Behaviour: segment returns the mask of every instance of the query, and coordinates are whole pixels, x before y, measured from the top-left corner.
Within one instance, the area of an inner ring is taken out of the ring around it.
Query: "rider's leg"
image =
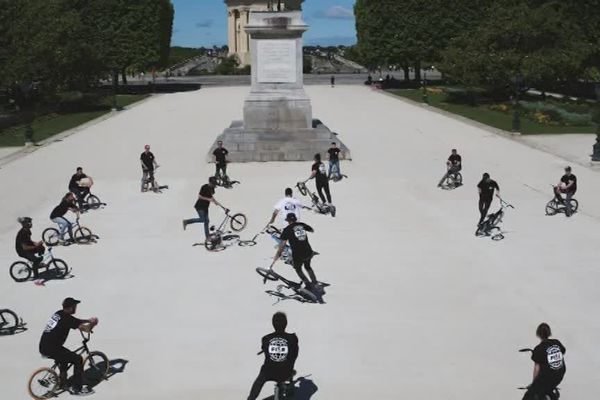
[[[39,275],[39,269],[40,265],[43,260],[43,257],[36,255],[37,251],[30,251],[32,252],[28,252],[21,254],[22,257],[32,262],[32,266],[33,276],[34,279],[37,279]]]
[[[329,162],[328,175],[327,175],[330,179],[332,175],[332,173],[334,162],[330,160]]]
[[[248,397],[248,400],[256,400],[260,394],[261,391],[263,387],[267,380],[267,377],[263,372],[261,369],[261,371],[256,379],[253,384],[250,393]]]
[[[329,204],[333,203],[332,202],[329,186],[329,184],[327,181],[324,185],[323,189],[324,189],[327,199]]]
[[[555,198],[560,204],[564,204],[564,201],[561,193],[559,188],[555,186],[554,189]]]
[[[313,284],[316,284],[318,281],[314,272],[312,268],[311,267],[311,258],[310,258],[304,261],[304,267],[308,273],[309,276]]]
[[[58,217],[51,220],[59,226],[59,233],[61,238],[64,239],[64,235],[65,233],[69,228],[69,222],[63,217]]]
[[[479,203],[480,219],[478,224],[481,224],[484,220],[487,215],[488,212],[491,205],[491,200],[482,198],[480,197]]]
[[[141,191],[143,191],[147,190],[147,189],[148,171],[145,169],[143,169],[143,175],[141,181]]]
[[[447,171],[443,176],[439,182],[438,185],[438,187],[441,187],[446,179],[450,176],[451,172],[452,171],[448,170]]]
[[[183,220],[184,230],[187,225],[191,224],[200,223],[204,223],[204,225],[205,237],[208,238],[209,234],[209,221],[208,212],[202,209],[196,209],[196,210],[198,214],[198,218],[187,219]]]
[[[324,194],[323,195],[323,190],[325,185],[321,183],[318,181],[316,181],[316,187],[318,194],[321,199],[323,203],[326,203],[326,198]]]
[[[293,260],[293,267],[300,278],[305,284],[305,286],[309,287],[311,283],[306,276],[302,270],[302,265],[306,263],[305,262],[304,260],[299,261],[295,260]]]
[[[565,199],[566,215],[569,216],[572,214],[571,201],[572,198],[574,194],[573,192],[565,192]]]
[[[74,369],[72,380],[72,386],[75,391],[79,391],[82,389],[83,377],[83,360],[81,356],[63,347],[62,347],[50,356],[59,364],[61,375],[66,374],[66,369],[67,371],[69,365],[72,364]]]

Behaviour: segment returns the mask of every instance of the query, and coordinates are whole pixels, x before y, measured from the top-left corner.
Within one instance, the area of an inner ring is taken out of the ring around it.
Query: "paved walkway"
[[[274,243],[264,236],[255,248],[233,247],[215,255],[192,245],[203,238],[199,224],[182,231],[180,219],[194,215],[193,205],[199,188],[214,169],[203,162],[207,147],[231,120],[240,118],[247,88],[219,88],[160,96],[17,160],[0,169],[0,181],[7,190],[0,198],[0,261],[7,267],[14,259],[15,219],[22,214],[34,217],[34,238],[49,224],[48,215],[64,193],[70,176],[79,164],[96,180],[94,191],[110,204],[106,209],[84,215],[81,222],[100,236],[99,244],[55,249],[55,255],[68,261],[74,278],[40,287],[11,281],[7,272],[0,282],[0,305],[18,311],[30,329],[16,336],[0,338],[0,382],[5,399],[24,399],[27,376],[36,368],[50,363],[37,354],[38,338],[47,320],[67,295],[83,299],[77,315],[101,318],[90,347],[105,351],[111,358],[128,360],[125,370],[97,387],[94,400],[244,399],[262,361],[257,355],[260,337],[269,331],[272,312],[282,309],[289,314],[290,328],[300,336],[299,375],[310,374],[318,390],[312,399],[395,399],[504,400],[522,395],[516,388],[529,382],[532,364],[517,348],[535,345],[534,327],[547,320],[567,348],[568,372],[562,389],[564,398],[583,399],[600,392],[600,361],[598,307],[600,303],[598,253],[600,238],[600,182],[597,173],[581,166],[574,169],[580,181],[581,212],[570,219],[544,216],[544,205],[550,197],[548,184],[556,181],[566,162],[561,158],[359,86],[308,87],[316,116],[341,135],[353,152],[354,162],[341,164],[349,179],[331,186],[338,214],[335,219],[304,212],[302,218],[316,229],[310,241],[319,253],[313,264],[320,279],[331,283],[323,306],[287,302],[276,304],[263,292],[276,286],[262,283],[253,268],[269,265]],[[285,187],[309,176],[311,163],[257,163],[229,166],[231,176],[243,182],[232,190],[219,189],[215,197],[233,210],[246,213],[250,223],[241,236],[249,239],[264,226]],[[505,217],[506,241],[497,242],[473,236],[477,215],[476,183],[485,170],[498,180],[504,197],[516,206]],[[162,165],[157,178],[171,188],[161,195],[139,193],[139,154],[148,142]],[[465,186],[449,193],[435,188],[451,147],[457,147],[464,158]],[[296,276],[290,268],[279,264],[276,268],[290,278]],[[223,213],[211,207],[212,222],[220,222]],[[267,385],[262,394],[267,397],[272,387]],[[76,333],[68,345],[77,345]]]

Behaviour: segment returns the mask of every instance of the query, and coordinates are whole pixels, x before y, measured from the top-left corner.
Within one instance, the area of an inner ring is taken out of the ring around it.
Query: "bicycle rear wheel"
[[[56,246],[59,244],[60,238],[60,234],[58,230],[54,228],[48,228],[43,231],[42,236],[43,242],[48,246],[52,246],[50,247]]]
[[[557,205],[555,201],[553,200],[552,200],[547,203],[545,210],[546,215],[551,216],[551,215],[555,215],[557,212]]]
[[[79,244],[86,244],[92,241],[93,239],[93,235],[90,229],[89,229],[85,227],[79,227],[74,233],[74,241]]]
[[[101,205],[102,204],[100,200],[97,196],[93,195],[89,195],[86,200],[86,204],[87,208],[93,210],[98,209]]]
[[[104,353],[97,351],[92,351],[84,360],[83,364],[84,370],[84,378],[89,385],[95,385],[105,379],[108,374],[110,367],[109,359]]]
[[[28,382],[28,391],[31,396],[32,397],[37,400],[43,400],[54,397],[59,387],[59,377],[55,370],[50,368],[40,368],[33,373]]]
[[[244,229],[247,223],[247,219],[245,215],[240,213],[233,215],[231,218],[230,226],[233,231],[238,232]]]
[[[579,204],[577,200],[575,199],[571,199],[571,208],[572,212],[576,212],[578,209]]]
[[[60,259],[52,259],[48,264],[48,271],[50,271],[54,273],[56,277],[63,278],[68,274],[68,267],[65,261],[64,261]]]
[[[266,280],[275,281],[279,280],[279,276],[273,271],[269,269],[261,268],[256,268],[256,272],[262,277]]]
[[[32,272],[30,266],[26,262],[18,261],[10,266],[9,272],[12,278],[17,282],[22,282],[27,281],[30,277]]]
[[[0,311],[0,332],[13,333],[19,325],[19,319],[17,315],[13,311],[6,309]]]

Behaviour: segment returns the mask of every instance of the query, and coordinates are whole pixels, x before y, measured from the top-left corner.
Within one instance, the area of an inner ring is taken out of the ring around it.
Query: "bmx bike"
[[[323,303],[322,297],[325,292],[323,288],[330,285],[320,282],[315,287],[315,292],[311,291],[304,287],[299,283],[289,280],[276,272],[271,268],[256,268],[256,272],[263,278],[263,284],[268,281],[281,282],[277,287],[276,290],[270,290],[264,291],[269,295],[277,298],[277,303],[282,300],[291,299],[304,303]],[[287,294],[284,290],[288,290]]]
[[[545,210],[545,214],[549,216],[555,215],[559,213],[566,213],[567,209],[566,204],[566,199],[563,199],[561,203],[555,196],[546,204]],[[570,201],[571,211],[573,213],[577,212],[579,204],[577,199],[571,197]]]
[[[50,367],[42,367],[33,372],[28,383],[28,391],[32,398],[38,400],[42,400],[57,396],[57,394],[65,390],[66,382],[61,380],[59,370],[59,366],[56,362]],[[84,379],[89,385],[96,385],[106,378],[108,374],[110,366],[108,357],[103,353],[99,351],[90,351],[88,344],[91,334],[80,331],[82,338],[82,346],[73,351],[83,357]],[[69,368],[73,365],[69,364]]]
[[[441,186],[444,189],[448,190],[452,190],[462,186],[463,179],[462,174],[458,171],[454,171],[456,172],[450,172],[444,180]]]
[[[59,230],[53,227],[45,229],[42,234],[42,239],[45,244],[50,247],[59,245],[60,244],[65,246],[76,243],[77,244],[87,244],[91,242],[95,242],[98,237],[94,235],[89,228],[80,225],[78,217],[74,223],[71,223],[71,235],[68,231],[64,233],[69,234],[69,238],[65,239],[65,235],[61,235]]]
[[[216,185],[227,189],[231,189],[236,184],[240,184],[240,182],[236,180],[229,180],[231,179],[227,175],[222,173],[222,171],[217,172],[214,176],[216,180]]]
[[[0,335],[8,334],[12,334],[18,329],[24,327],[25,324],[22,319],[18,317],[16,313],[9,309],[0,309]]]
[[[79,210],[82,212],[86,212],[89,210],[95,210],[106,206],[107,204],[101,201],[98,196],[95,195],[88,191],[87,192],[80,203],[78,200]]]
[[[162,190],[169,189],[169,185],[160,185],[155,177],[155,171],[160,167],[158,166],[152,171],[147,171],[148,175],[146,179],[143,178],[141,191],[146,192],[151,191],[155,193],[162,193]]]
[[[310,191],[307,186],[305,182],[298,182],[296,185],[297,188],[302,195],[307,196],[311,199],[313,212],[314,211],[318,213],[326,215],[329,214],[334,218],[336,214],[336,207],[332,205],[322,203],[319,198],[315,193]]]
[[[560,390],[558,387],[554,389],[549,393],[544,394],[543,397],[536,396],[533,400],[558,400],[560,397]],[[524,353],[533,353],[533,349],[529,348],[523,348],[518,350],[519,352]],[[519,387],[519,390],[527,390],[530,388],[526,387]]]
[[[211,233],[206,239],[204,244],[207,250],[212,251],[220,251],[232,245],[234,241],[239,240],[239,235],[232,233],[242,231],[245,227],[247,223],[247,219],[245,215],[241,213],[230,215],[230,210],[221,207],[225,210],[225,216],[218,228],[211,226],[210,229]],[[231,231],[226,228],[228,224]]]
[[[66,262],[62,259],[54,258],[52,251],[52,247],[49,247],[43,256],[43,260],[38,268],[40,269],[45,268],[47,272],[58,278],[65,278],[69,272],[69,269]],[[17,261],[10,265],[9,272],[12,278],[17,282],[24,282],[30,279],[33,272],[33,262],[29,261]]]
[[[514,206],[513,206],[502,199],[500,199],[500,209],[496,212],[488,215],[484,222],[479,225],[475,233],[477,237],[487,236],[491,236],[491,239],[497,241],[501,240],[505,238],[504,234],[503,234],[499,225],[502,223],[506,208],[510,208],[514,209]]]

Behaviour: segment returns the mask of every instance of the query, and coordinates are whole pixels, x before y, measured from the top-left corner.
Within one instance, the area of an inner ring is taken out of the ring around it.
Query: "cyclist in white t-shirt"
[[[302,208],[306,209],[310,209],[310,207],[305,206],[301,201],[293,197],[293,192],[291,188],[285,188],[285,197],[278,201],[274,207],[274,211],[270,220],[267,226],[272,225],[275,221],[278,215],[281,215],[280,221],[282,226],[286,226],[285,217],[290,213],[294,213],[299,220],[300,216],[300,211]]]

